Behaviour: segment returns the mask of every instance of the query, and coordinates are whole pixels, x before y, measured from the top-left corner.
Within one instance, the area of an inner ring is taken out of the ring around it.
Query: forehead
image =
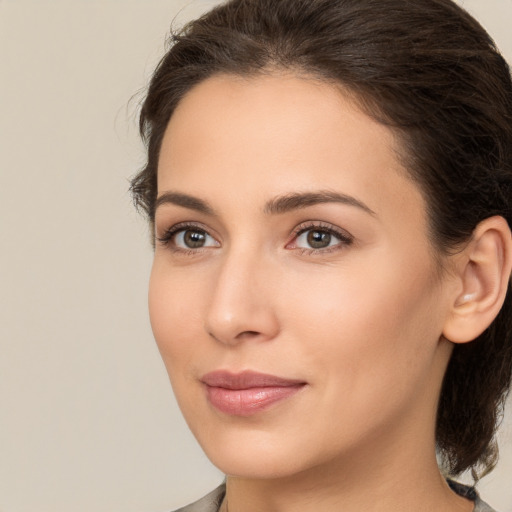
[[[182,99],[169,122],[161,148],[158,175],[159,193],[172,188],[204,197],[228,201],[238,196],[241,203],[255,197],[263,203],[272,195],[320,189],[331,189],[363,199],[376,212],[394,206],[423,209],[422,197],[416,185],[408,179],[397,155],[397,143],[392,131],[363,113],[341,88],[315,79],[281,74],[243,78],[226,75],[215,76],[197,85]]]
[[[195,150],[188,157],[195,155],[199,158],[208,154],[216,154],[228,147],[233,158],[241,157],[247,162],[252,153],[258,153],[264,149],[274,149],[273,156],[278,153],[301,154],[299,142],[305,137],[312,137],[316,146],[320,149],[330,146],[337,135],[336,145],[341,146],[358,146],[366,140],[379,140],[381,148],[393,152],[395,140],[391,131],[362,113],[347,93],[339,86],[312,78],[287,74],[276,74],[245,77],[230,75],[217,75],[200,83],[190,90],[179,103],[172,116],[167,128],[162,149],[163,153],[172,147],[174,154],[191,149]],[[243,152],[237,152],[236,143],[245,145]],[[196,143],[201,139],[201,152],[198,153]]]

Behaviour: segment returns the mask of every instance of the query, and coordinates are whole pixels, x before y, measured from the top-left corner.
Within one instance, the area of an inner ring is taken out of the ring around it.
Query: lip
[[[233,373],[222,370],[217,370],[204,375],[201,380],[205,386],[207,397],[212,406],[225,414],[239,416],[249,416],[265,410],[275,404],[292,397],[306,385],[306,381],[294,379],[288,379],[272,375],[251,371],[246,371],[239,373]]]

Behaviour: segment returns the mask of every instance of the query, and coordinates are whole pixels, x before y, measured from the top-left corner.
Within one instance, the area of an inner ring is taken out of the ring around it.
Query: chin
[[[207,437],[200,435],[196,437],[209,460],[221,471],[228,476],[250,479],[274,479],[287,478],[305,471],[321,464],[322,453],[309,453],[307,448],[311,444],[300,439],[294,440],[288,435],[278,436],[272,435],[268,432],[254,430],[250,432],[231,431],[232,435],[229,435],[229,427],[217,435],[211,431]],[[327,459],[333,454],[325,454]]]
[[[259,480],[272,479],[278,479],[290,477],[307,469],[301,464],[282,457],[276,453],[269,456],[265,453],[254,454],[232,453],[214,454],[211,456],[207,453],[212,463],[221,471],[228,476],[246,479],[255,479]]]

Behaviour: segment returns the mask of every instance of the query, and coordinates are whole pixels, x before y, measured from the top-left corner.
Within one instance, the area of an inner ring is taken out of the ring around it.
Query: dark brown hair
[[[417,182],[427,201],[433,245],[443,254],[469,240],[479,221],[494,215],[502,215],[512,226],[512,87],[509,68],[485,30],[469,15],[450,0],[232,0],[217,7],[172,36],[169,49],[154,73],[140,116],[140,131],[147,145],[147,164],[131,183],[135,204],[144,210],[152,225],[157,191],[157,164],[162,137],[176,105],[193,86],[215,74],[227,73],[245,76],[271,72],[275,69],[307,74],[341,85],[353,95],[366,112],[395,131],[402,145],[403,158],[411,178]],[[455,346],[444,380],[437,417],[437,445],[445,468],[452,476],[471,468],[475,477],[492,469],[498,457],[494,435],[510,385],[512,369],[512,299],[510,284],[505,304],[492,325],[475,341]]]

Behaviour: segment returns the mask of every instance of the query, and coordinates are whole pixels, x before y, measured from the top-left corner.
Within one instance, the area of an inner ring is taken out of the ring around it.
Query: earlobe
[[[512,261],[512,237],[510,229],[505,219],[499,216],[495,216],[484,220],[475,228],[472,239],[462,252],[457,255],[457,278],[460,284],[453,298],[451,308],[443,330],[443,337],[455,343],[465,343],[473,340],[488,328],[496,317],[504,302],[511,275]]]

